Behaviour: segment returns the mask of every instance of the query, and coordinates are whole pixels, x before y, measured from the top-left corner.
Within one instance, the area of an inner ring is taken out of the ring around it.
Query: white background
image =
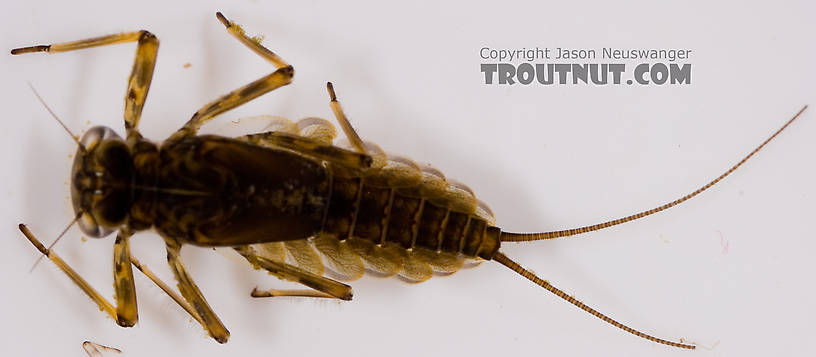
[[[273,68],[229,37],[213,15],[218,10],[266,39],[264,43],[296,67],[295,83],[222,116],[222,121],[260,114],[331,117],[324,83],[333,80],[345,109],[360,133],[389,151],[429,162],[469,186],[496,211],[499,226],[509,231],[547,231],[591,224],[647,209],[684,195],[723,172],[806,104],[816,104],[813,2],[641,3],[469,3],[403,2],[393,5],[327,2],[195,2],[183,6],[167,1],[134,1],[120,4],[35,1],[3,5],[1,49],[64,41],[145,28],[161,39],[158,63],[140,128],[147,137],[159,141],[181,126],[197,108],[215,97],[270,72]],[[35,99],[25,83],[31,81],[76,134],[93,125],[107,125],[122,133],[122,101],[134,51],[132,44],[54,55],[0,56],[2,76],[2,235],[0,292],[0,348],[7,355],[81,356],[83,339],[124,349],[126,355],[389,355],[685,355],[689,352],[651,343],[618,330],[568,304],[494,262],[418,285],[367,277],[354,284],[353,302],[248,298],[252,287],[282,286],[276,280],[206,249],[185,248],[184,260],[209,301],[233,335],[225,346],[214,342],[149,281],[137,273],[140,319],[138,326],[124,330],[104,315],[47,260],[32,273],[28,272],[38,253],[15,228],[23,221],[47,243],[72,219],[67,182],[75,145]],[[503,252],[589,305],[637,329],[660,337],[697,342],[697,356],[812,355],[816,293],[813,287],[814,221],[816,118],[812,109],[735,174],[699,197],[659,215],[585,236],[502,247]],[[478,51],[481,47],[692,48],[693,84],[677,86],[484,86]],[[111,239],[82,241],[76,227],[58,244],[56,249],[106,296],[112,296]],[[160,239],[151,232],[133,238],[133,254],[172,283]]]

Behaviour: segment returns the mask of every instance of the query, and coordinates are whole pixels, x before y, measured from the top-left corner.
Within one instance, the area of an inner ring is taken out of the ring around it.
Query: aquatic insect
[[[117,232],[114,248],[115,305],[105,299],[51,249],[44,246],[22,223],[19,228],[34,246],[67,274],[95,303],[121,326],[133,326],[138,317],[132,266],[143,272],[203,326],[217,342],[226,342],[230,334],[206,301],[179,258],[183,244],[232,247],[254,266],[313,289],[309,292],[284,290],[253,291],[253,296],[314,296],[350,300],[353,294],[349,286],[326,276],[325,265],[346,281],[357,279],[368,270],[387,276],[398,275],[412,281],[424,281],[437,272],[455,273],[468,260],[495,260],[574,305],[619,328],[646,339],[671,346],[693,349],[693,345],[663,340],[632,329],[587,306],[517,264],[499,251],[502,242],[518,242],[563,237],[602,229],[657,213],[696,196],[735,170],[799,116],[802,111],[736,165],[711,182],[688,195],[664,205],[626,217],[586,227],[546,233],[509,233],[498,228],[488,207],[478,201],[466,186],[448,181],[441,172],[400,157],[385,154],[378,146],[362,141],[346,119],[331,84],[327,85],[332,109],[350,144],[346,148],[333,145],[336,129],[323,119],[309,118],[296,123],[280,120],[272,131],[233,138],[197,134],[200,127],[214,117],[293,81],[294,68],[219,13],[217,17],[234,37],[278,69],[201,107],[183,127],[159,145],[146,140],[137,128],[150,85],[159,42],[147,30],[58,44],[12,49],[12,55],[33,52],[61,52],[124,42],[137,42],[137,52],[125,99],[125,139],[109,128],[97,127],[88,130],[80,140],[72,171],[71,194],[76,216],[74,221],[86,235],[101,238]],[[129,239],[135,232],[155,227],[165,240],[168,260],[179,286],[180,296],[130,254]]]

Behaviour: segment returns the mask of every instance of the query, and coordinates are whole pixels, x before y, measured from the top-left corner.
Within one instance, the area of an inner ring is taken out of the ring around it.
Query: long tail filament
[[[695,349],[697,346],[674,342],[658,338],[641,332],[625,325],[597,311],[578,300],[568,295],[563,291],[553,286],[547,281],[540,278],[530,271],[525,269],[499,251],[492,259],[516,272],[531,281],[544,288],[577,307],[606,322],[627,332],[645,339],[658,343],[671,346],[688,349]]]
[[[803,113],[808,106],[806,104],[801,110],[772,135],[736,164],[718,177],[693,192],[673,201],[658,207],[621,218],[593,225],[577,228],[557,231],[538,233],[518,233],[502,232],[501,237],[502,241],[518,242],[542,240],[575,235],[603,229],[645,217],[665,210],[681,203],[703,192],[717,183],[733,172],[759,151],[786,128]]]

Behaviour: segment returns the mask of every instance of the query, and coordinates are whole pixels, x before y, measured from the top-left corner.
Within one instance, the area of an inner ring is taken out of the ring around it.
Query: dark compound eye
[[[130,198],[129,191],[125,190],[114,190],[97,203],[97,205],[94,210],[98,220],[105,226],[117,226],[123,223],[130,208]]]
[[[104,168],[105,174],[115,178],[129,179],[133,171],[133,167],[130,151],[124,143],[120,141],[105,141],[97,151],[97,162]]]

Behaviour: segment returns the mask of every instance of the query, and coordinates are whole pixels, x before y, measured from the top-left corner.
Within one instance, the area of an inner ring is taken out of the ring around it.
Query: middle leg
[[[219,21],[224,24],[229,33],[254,52],[274,65],[278,70],[238,89],[232,91],[207,104],[197,111],[188,122],[168,139],[169,142],[174,142],[196,134],[199,128],[211,119],[220,114],[235,108],[273,90],[291,83],[294,75],[294,69],[280,57],[253,39],[248,37],[240,26],[226,19],[219,11],[216,15]]]
[[[227,343],[229,336],[229,332],[217,316],[209,305],[201,292],[185,268],[181,261],[180,252],[181,245],[170,238],[166,238],[167,260],[178,282],[178,286],[181,293],[184,298],[195,311],[204,327],[215,340],[220,343]]]

